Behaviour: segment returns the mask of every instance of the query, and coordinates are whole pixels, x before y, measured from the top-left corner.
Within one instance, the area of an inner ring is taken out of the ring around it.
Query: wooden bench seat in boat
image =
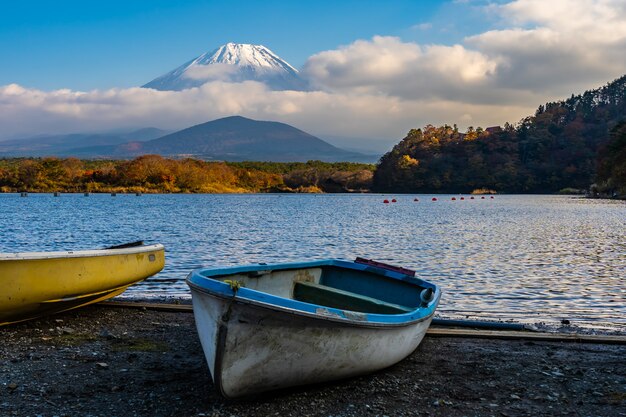
[[[296,281],[294,287],[293,298],[296,300],[320,305],[328,307],[365,313],[382,314],[402,314],[413,310],[414,308],[399,305],[390,303],[374,298],[354,293],[315,283]]]

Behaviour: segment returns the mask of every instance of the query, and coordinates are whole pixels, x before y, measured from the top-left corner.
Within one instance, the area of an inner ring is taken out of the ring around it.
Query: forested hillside
[[[470,128],[463,134],[453,126],[436,127],[429,125],[422,129],[414,129],[395,147],[381,158],[374,177],[374,190],[384,192],[468,192],[476,188],[486,188],[504,192],[539,193],[555,192],[564,188],[588,189],[595,180],[604,181],[600,188],[607,186],[606,177],[596,178],[597,169],[620,161],[607,162],[612,152],[599,152],[609,144],[612,131],[626,119],[626,75],[601,88],[561,101],[540,106],[534,116],[526,117],[514,126],[507,123],[504,127]],[[608,187],[619,188],[620,175],[613,173],[615,180]]]
[[[600,151],[599,162],[596,184],[592,187],[592,192],[612,196],[618,195],[622,196],[626,196],[626,122],[622,122],[611,131],[610,140]]]

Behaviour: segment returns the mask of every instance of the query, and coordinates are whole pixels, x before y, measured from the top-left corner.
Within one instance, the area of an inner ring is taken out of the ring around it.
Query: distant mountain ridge
[[[0,141],[0,157],[34,157],[55,155],[56,156],[83,156],[88,157],[92,156],[89,149],[95,148],[100,149],[108,146],[112,147],[124,143],[146,141],[166,135],[168,131],[155,128],[145,128],[127,132],[99,133],[78,133],[55,135],[43,135],[27,138]]]
[[[262,82],[273,90],[307,90],[307,82],[301,77],[296,69],[269,49],[262,45],[227,43],[212,51],[201,55],[165,74],[156,78],[141,87],[159,90],[168,90],[177,91],[200,86],[209,81],[219,81],[240,82],[249,80]]]

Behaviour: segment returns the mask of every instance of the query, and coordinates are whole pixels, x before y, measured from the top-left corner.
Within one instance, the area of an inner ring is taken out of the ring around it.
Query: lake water
[[[440,285],[444,293],[438,312],[441,317],[515,320],[519,322],[557,324],[564,318],[579,326],[626,331],[626,202],[591,200],[562,196],[499,196],[451,201],[451,195],[437,195],[438,201],[431,201],[432,195],[286,195],[270,194],[248,195],[101,195],[65,194],[55,198],[50,194],[30,194],[25,199],[17,194],[0,194],[0,252],[92,249],[137,240],[166,245],[166,266],[161,273],[129,289],[124,297],[190,297],[184,278],[191,269],[205,266],[318,259],[332,257],[350,259],[360,256],[415,269],[420,277]],[[384,198],[398,198],[398,203],[383,204]]]

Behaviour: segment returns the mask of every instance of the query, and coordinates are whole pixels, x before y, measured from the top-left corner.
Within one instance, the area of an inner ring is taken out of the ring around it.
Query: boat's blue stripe
[[[226,298],[235,296],[235,292],[229,284],[211,278],[245,273],[254,271],[311,268],[325,266],[333,266],[363,271],[368,270],[391,278],[400,280],[416,286],[430,287],[435,290],[434,299],[437,300],[440,296],[440,289],[433,284],[401,273],[343,260],[328,259],[316,261],[275,264],[263,264],[229,267],[205,268],[192,271],[187,278],[189,282],[214,294]],[[353,312],[347,312],[343,310],[299,301],[277,296],[247,288],[241,286],[236,293],[236,297],[285,308],[320,315],[320,309],[333,315],[352,321],[379,323],[400,324],[414,321],[433,315],[437,303],[432,303],[426,307],[419,307],[414,310],[404,314],[379,314],[359,313],[364,320],[354,320]]]

